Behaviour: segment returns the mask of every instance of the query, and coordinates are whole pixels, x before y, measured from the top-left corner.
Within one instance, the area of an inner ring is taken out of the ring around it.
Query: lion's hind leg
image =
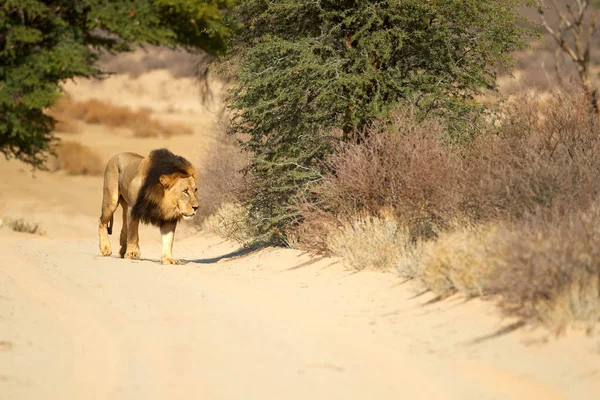
[[[101,254],[105,256],[110,256],[112,253],[109,237],[108,227],[110,222],[112,226],[112,219],[118,205],[119,198],[117,161],[114,157],[108,163],[105,171],[103,192],[102,209],[98,227],[99,237],[99,245]]]
[[[139,245],[139,235],[138,231],[139,227],[139,220],[132,215],[132,207],[130,206],[127,212],[127,229],[126,233],[127,237],[126,243],[127,250],[123,258],[135,260],[139,260],[141,255]]]

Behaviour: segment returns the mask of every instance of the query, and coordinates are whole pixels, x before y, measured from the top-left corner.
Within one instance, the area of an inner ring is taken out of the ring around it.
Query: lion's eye
[[[189,196],[189,192],[187,188],[186,190],[185,188],[184,193]]]
[[[195,194],[198,190],[196,187],[194,190]]]

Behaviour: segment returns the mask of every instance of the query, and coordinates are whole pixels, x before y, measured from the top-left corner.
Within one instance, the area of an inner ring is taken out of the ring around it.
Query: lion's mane
[[[181,179],[196,175],[195,170],[191,163],[184,158],[176,155],[166,149],[158,149],[152,151],[149,156],[150,162],[146,177],[138,195],[137,200],[132,210],[133,217],[142,221],[156,226],[160,226],[170,222],[177,222],[181,217],[173,217],[175,214],[170,205],[166,207],[163,200],[166,192],[160,181],[160,177],[164,175],[180,175]]]

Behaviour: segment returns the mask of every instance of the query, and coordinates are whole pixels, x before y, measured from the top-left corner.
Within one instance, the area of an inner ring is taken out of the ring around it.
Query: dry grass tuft
[[[5,218],[0,219],[0,227],[6,225],[10,229],[16,232],[21,232],[31,234],[41,235],[45,235],[45,232],[38,223],[30,222],[22,218],[14,219],[9,218],[5,217]]]
[[[307,251],[314,255],[331,255],[331,250],[328,243],[329,235],[341,227],[341,223],[335,216],[330,213],[326,212],[315,206],[310,204],[305,204],[300,206],[300,211],[304,219],[302,223],[294,227],[287,232],[287,244],[293,248]]]
[[[497,229],[493,226],[480,226],[476,227],[467,227],[456,231],[441,233],[436,240],[424,244],[420,260],[418,277],[425,285],[429,289],[437,295],[444,297],[459,292],[469,297],[482,296],[485,291],[485,283],[491,267],[486,251],[486,247],[489,241],[492,240]]]
[[[351,268],[355,270],[371,269],[376,270],[390,270],[397,267],[398,261],[406,252],[411,245],[410,237],[408,230],[398,225],[397,221],[391,215],[384,215],[377,217],[362,214],[342,224],[341,228],[330,233],[327,240],[332,254],[340,258]]]
[[[59,99],[48,113],[59,121],[56,129],[58,133],[65,129],[72,131],[78,128],[75,121],[82,121],[89,124],[101,124],[113,128],[127,128],[131,130],[134,137],[143,138],[164,136],[169,137],[176,135],[188,135],[193,134],[193,129],[189,125],[178,122],[165,123],[152,118],[152,109],[142,109],[134,111],[127,107],[115,106],[106,102],[94,99],[83,101],[74,101],[67,96]]]
[[[256,237],[256,231],[248,224],[248,211],[243,207],[234,203],[222,203],[219,208],[203,220],[201,228],[205,230],[227,239],[233,240],[245,246],[249,245],[254,237]]]
[[[104,171],[104,164],[99,155],[94,152],[91,148],[75,141],[66,141],[62,140],[57,146],[55,150],[57,158],[51,160],[48,166],[50,170],[62,170],[71,175],[101,175]]]

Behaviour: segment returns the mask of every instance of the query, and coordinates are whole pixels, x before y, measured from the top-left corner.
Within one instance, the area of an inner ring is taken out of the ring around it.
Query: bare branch
[[[596,102],[596,90],[593,85],[589,70],[591,46],[593,36],[597,29],[598,15],[597,9],[592,11],[589,20],[589,25],[586,27],[586,17],[589,13],[591,4],[591,0],[569,0],[562,10],[557,0],[550,0],[551,7],[557,18],[557,22],[552,26],[548,21],[545,16],[547,8],[545,0],[539,0],[538,5],[538,9],[542,25],[546,31],[550,34],[558,46],[556,55],[557,59],[556,71],[559,82],[562,78],[558,66],[558,53],[561,51],[569,56],[576,66],[582,84],[586,92],[590,96],[590,100],[595,111],[598,112],[598,106]]]
[[[591,39],[596,32],[597,31],[598,11],[599,10],[594,10],[591,17],[590,22],[589,30],[588,35],[590,39]]]

